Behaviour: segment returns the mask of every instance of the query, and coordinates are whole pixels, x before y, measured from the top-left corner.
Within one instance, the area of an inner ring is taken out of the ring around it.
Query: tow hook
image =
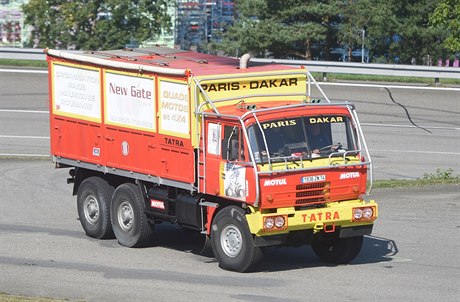
[[[336,227],[335,224],[331,224],[329,225],[324,225],[323,228],[324,232],[327,233],[331,233],[335,232]]]

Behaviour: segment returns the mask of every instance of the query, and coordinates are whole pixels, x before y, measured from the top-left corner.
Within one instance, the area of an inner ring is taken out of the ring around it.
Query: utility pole
[[[364,52],[365,36],[365,31],[366,30],[362,29],[362,63],[364,63]]]

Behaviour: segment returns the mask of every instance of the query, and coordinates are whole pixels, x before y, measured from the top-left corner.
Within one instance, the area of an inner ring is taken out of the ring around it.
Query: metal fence
[[[330,73],[358,74],[367,75],[394,76],[416,77],[433,78],[437,84],[441,78],[460,79],[460,67],[454,67],[423,66],[415,65],[406,65],[362,63],[335,62],[300,60],[263,59],[262,59],[254,58],[250,62],[272,62],[286,65],[299,66],[303,66],[307,67],[309,71],[322,73],[324,79]],[[45,60],[45,55],[42,49],[8,48],[0,48],[0,59],[35,60]]]

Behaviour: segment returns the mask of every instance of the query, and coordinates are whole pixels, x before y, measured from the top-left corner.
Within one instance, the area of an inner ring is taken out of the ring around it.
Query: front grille
[[[328,202],[330,198],[330,182],[323,182],[321,183],[306,184],[296,185],[296,205],[307,205],[320,204]]]

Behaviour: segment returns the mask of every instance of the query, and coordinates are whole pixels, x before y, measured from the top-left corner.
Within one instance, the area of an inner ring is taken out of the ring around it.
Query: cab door
[[[248,195],[246,174],[247,166],[240,164],[246,161],[246,151],[241,126],[233,122],[217,122],[213,120],[206,120],[206,141],[205,168],[204,191],[209,194],[245,201]]]

